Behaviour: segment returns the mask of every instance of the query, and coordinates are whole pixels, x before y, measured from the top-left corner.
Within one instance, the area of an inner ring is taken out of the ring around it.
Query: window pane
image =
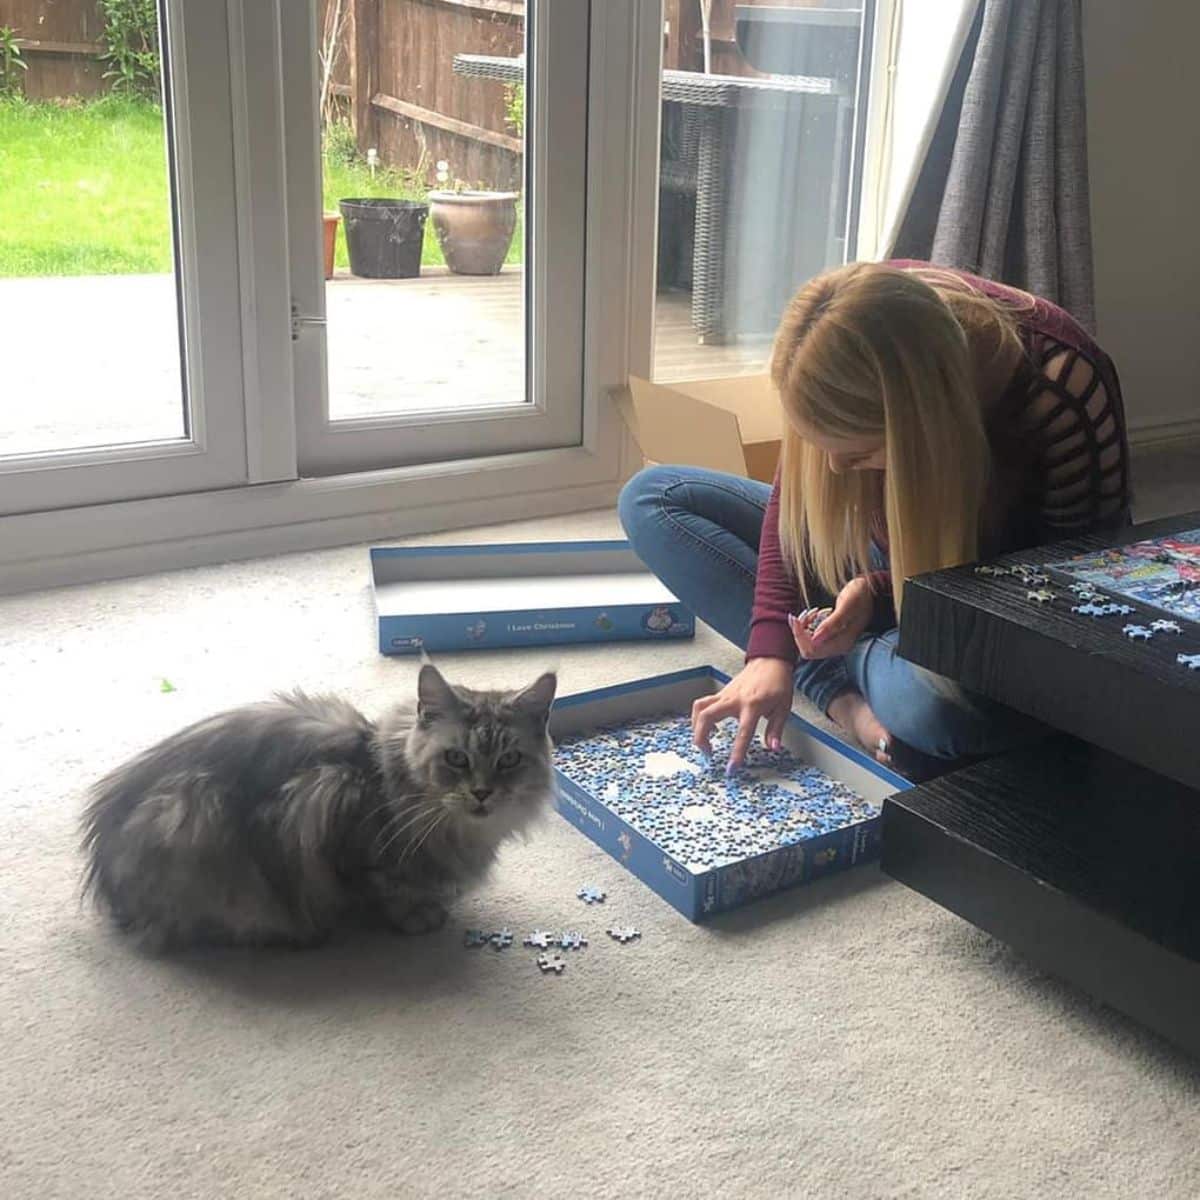
[[[129,55],[107,68],[124,72],[118,79],[101,79],[105,66],[81,54],[52,54],[34,45],[18,50],[26,69],[11,66],[0,81],[0,194],[0,327],[6,347],[0,408],[0,457],[187,439],[188,423],[182,375],[172,196],[157,17],[151,12],[128,30]],[[76,6],[49,7],[36,29],[17,29],[15,34],[43,42],[96,42],[99,27]]]
[[[774,330],[789,298],[803,282],[854,253],[848,241],[856,183],[856,143],[865,88],[860,85],[864,30],[870,30],[871,0],[773,0],[768,4],[736,3],[732,0],[665,0],[657,310],[654,371],[660,381],[759,372],[766,363]]]
[[[334,238],[332,263],[327,259],[326,304],[330,418],[336,420],[521,405],[526,401],[524,140],[526,4],[521,0],[482,5],[445,5],[406,0],[361,7],[376,25],[368,37],[353,35],[348,0],[321,0],[318,17],[326,237]]]

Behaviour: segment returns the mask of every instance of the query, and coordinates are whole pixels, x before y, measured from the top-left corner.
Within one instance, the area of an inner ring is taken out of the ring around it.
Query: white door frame
[[[583,311],[587,185],[589,0],[541,0],[527,10],[529,80],[526,208],[525,335],[526,379],[509,403],[332,420],[329,415],[324,286],[320,261],[310,248],[319,244],[320,210],[311,208],[321,167],[318,142],[289,128],[289,193],[298,201],[288,213],[294,247],[292,296],[302,314],[316,319],[303,325],[296,346],[296,402],[300,474],[323,475],[464,458],[483,448],[490,454],[581,444]],[[317,38],[315,12],[309,7],[310,20],[291,20],[285,41],[284,73],[289,126],[317,129],[315,69]],[[404,355],[403,336],[374,353]]]
[[[190,437],[161,442],[32,454],[0,459],[0,513],[32,512],[239,483],[247,479],[246,444],[240,326],[235,302],[240,286],[234,161],[229,153],[233,117],[231,105],[230,18],[244,0],[230,0],[229,9],[210,0],[165,0],[164,67],[168,83],[169,146],[173,148],[172,181],[186,371],[181,381],[189,410]],[[128,332],[131,371],[136,371],[136,329]],[[70,353],[70,329],[63,329],[64,353]],[[111,320],[116,313],[96,313],[97,321]]]

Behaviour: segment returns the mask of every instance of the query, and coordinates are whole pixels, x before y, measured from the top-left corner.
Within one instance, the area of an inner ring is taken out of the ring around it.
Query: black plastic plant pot
[[[410,278],[419,276],[428,204],[416,201],[382,198],[357,198],[339,200],[352,274],[364,278]]]

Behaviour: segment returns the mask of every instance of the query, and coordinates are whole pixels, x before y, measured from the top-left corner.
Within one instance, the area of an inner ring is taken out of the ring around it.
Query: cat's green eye
[[[464,752],[458,749],[449,749],[445,751],[445,761],[453,768],[461,770],[469,767],[469,758]]]
[[[522,754],[517,750],[510,750],[502,754],[497,761],[497,766],[501,769],[507,770],[516,767],[521,760]]]

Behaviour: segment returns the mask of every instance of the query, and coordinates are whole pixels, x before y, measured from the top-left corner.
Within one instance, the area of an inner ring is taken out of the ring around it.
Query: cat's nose
[[[478,802],[482,803],[488,799],[492,793],[492,788],[481,787],[471,789],[471,794],[475,797]]]

